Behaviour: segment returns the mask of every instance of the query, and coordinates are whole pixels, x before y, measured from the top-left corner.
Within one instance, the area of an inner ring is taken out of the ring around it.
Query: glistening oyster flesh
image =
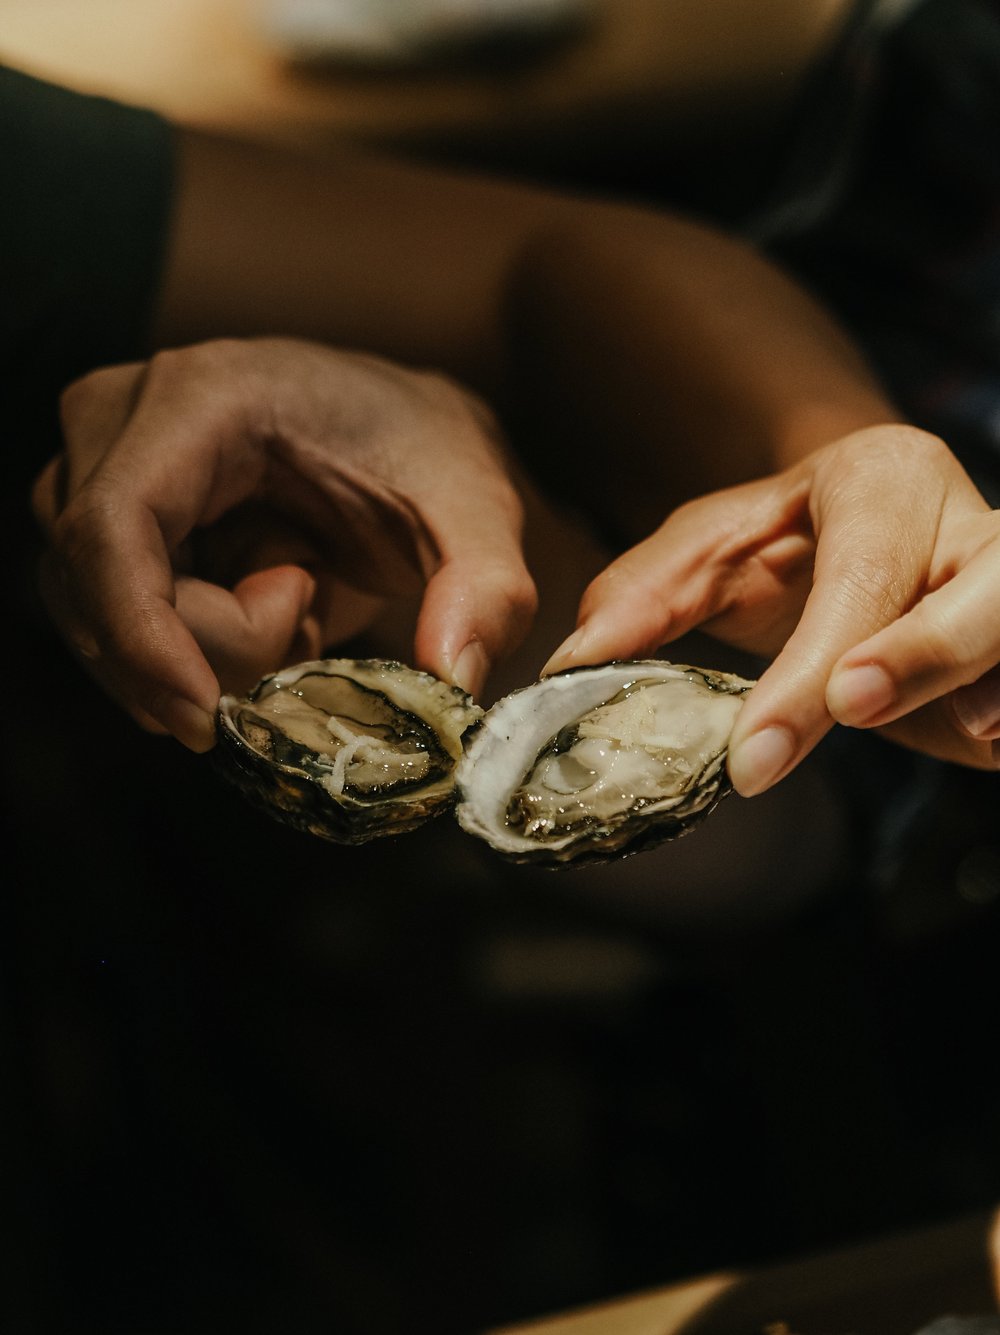
[[[467,740],[455,777],[459,797],[455,812],[461,826],[510,859],[559,865],[620,857],[685,834],[730,791],[725,765],[729,736],[744,695],[755,683],[735,675],[652,660],[639,660],[560,672],[508,695],[493,705]]]
[[[259,807],[285,823],[336,842],[354,844],[410,830],[452,804],[454,766],[462,751],[462,733],[484,713],[466,693],[431,676],[388,659],[326,659],[307,662],[264,677],[246,697],[223,696],[219,708],[216,759],[221,771]]]

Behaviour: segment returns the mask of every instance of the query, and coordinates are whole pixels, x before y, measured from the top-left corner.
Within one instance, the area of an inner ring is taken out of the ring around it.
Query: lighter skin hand
[[[62,400],[65,452],[39,476],[32,500],[47,542],[41,584],[52,617],[91,675],[147,729],[171,733],[195,751],[211,748],[219,690],[244,690],[263,673],[315,655],[368,626],[388,599],[416,594],[420,599],[413,663],[477,693],[493,662],[520,642],[535,611],[535,590],[520,553],[521,507],[492,417],[480,401],[443,377],[295,339],[215,341],[159,355],[150,362],[101,370],[74,384]]]
[[[747,699],[733,731],[729,764],[735,788],[747,797],[764,791],[792,771],[835,723],[874,728],[918,751],[975,768],[999,767],[1000,720],[1000,522],[943,442],[914,428],[892,424],[864,429],[823,448],[782,474],[702,498],[676,511],[650,538],[621,557],[590,586],[581,605],[578,629],[545,666],[548,672],[577,663],[644,654],[694,628],[773,660]]]

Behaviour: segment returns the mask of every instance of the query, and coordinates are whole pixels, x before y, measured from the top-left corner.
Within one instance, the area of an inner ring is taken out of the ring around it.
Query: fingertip
[[[994,668],[972,683],[954,690],[951,698],[952,710],[958,724],[968,736],[976,740],[993,740],[1000,736],[1000,668]]]
[[[545,676],[579,666],[594,666],[619,658],[641,657],[649,651],[649,638],[637,639],[634,635],[626,638],[604,617],[591,616],[567,637],[545,664],[540,675]],[[657,645],[663,641],[656,639]]]
[[[472,640],[460,650],[450,671],[450,680],[474,698],[481,694],[489,674],[491,663],[484,647],[478,640]]]
[[[876,724],[896,702],[897,692],[895,684],[886,669],[879,664],[870,662],[835,667],[828,682],[826,693],[826,703],[832,717],[845,726],[860,727]]]
[[[233,589],[233,593],[251,619],[264,615],[299,620],[309,611],[316,591],[316,578],[302,566],[286,564],[256,571],[244,577]]]
[[[580,627],[570,634],[549,658],[540,671],[539,676],[545,677],[567,669],[575,665],[578,651],[585,638],[584,628]]]
[[[524,640],[538,604],[534,582],[523,567],[472,567],[454,560],[436,572],[425,589],[415,629],[415,652],[419,664],[475,695],[482,691],[493,665],[514,651]]]
[[[728,758],[728,772],[734,788],[743,798],[761,794],[780,780],[793,766],[798,749],[797,741],[790,729],[780,724],[770,724],[731,745]]]
[[[152,717],[189,750],[199,754],[207,752],[215,745],[216,735],[214,711],[209,711],[194,702],[178,696],[167,696],[158,701]]]
[[[259,570],[243,578],[230,593],[218,587],[191,580],[179,585],[178,606],[205,656],[229,690],[242,688],[258,678],[263,672],[317,655],[321,641],[320,626],[313,608],[317,584],[315,577],[301,566],[285,565]]]

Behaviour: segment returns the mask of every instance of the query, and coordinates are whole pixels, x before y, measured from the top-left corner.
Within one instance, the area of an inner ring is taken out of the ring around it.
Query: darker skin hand
[[[521,556],[521,502],[510,478],[494,421],[482,402],[443,377],[296,339],[219,340],[158,355],[148,363],[98,370],[67,389],[62,406],[66,452],[46,468],[34,487],[34,510],[47,539],[41,586],[52,617],[91,674],[144,728],[171,733],[196,752],[211,748],[219,691],[243,691],[265,672],[315,655],[369,625],[388,599],[414,594],[421,600],[413,653],[415,664],[477,694],[494,662],[522,640],[535,610],[535,591]]]

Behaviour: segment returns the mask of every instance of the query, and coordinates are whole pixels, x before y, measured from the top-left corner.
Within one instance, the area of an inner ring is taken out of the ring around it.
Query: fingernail
[[[860,726],[878,717],[896,701],[897,693],[893,680],[883,668],[873,663],[841,669],[833,674],[827,687],[827,705],[832,715],[840,722],[849,726]]]
[[[981,737],[995,730],[1000,723],[1000,682],[993,672],[988,676],[968,686],[955,691],[952,698],[954,712],[961,726],[973,737]]]
[[[588,667],[596,663],[605,661],[605,652],[607,639],[597,618],[591,616],[590,621],[585,622],[564,639],[538,675],[542,677],[548,677],[555,672],[561,672],[568,667],[576,667],[584,663]]]
[[[546,676],[574,665],[577,658],[587,641],[592,638],[588,625],[583,625],[570,634],[551,656],[541,670],[540,676]]]
[[[744,797],[756,795],[772,785],[795,758],[796,746],[795,739],[787,727],[772,725],[752,734],[729,753],[728,765],[730,777],[736,790]]]
[[[460,652],[452,670],[452,681],[475,698],[482,690],[489,672],[490,664],[488,657],[481,643],[477,640],[471,640]]]
[[[171,696],[158,701],[154,716],[180,742],[194,752],[201,753],[209,751],[215,745],[215,720],[213,715],[194,703],[181,697]]]

